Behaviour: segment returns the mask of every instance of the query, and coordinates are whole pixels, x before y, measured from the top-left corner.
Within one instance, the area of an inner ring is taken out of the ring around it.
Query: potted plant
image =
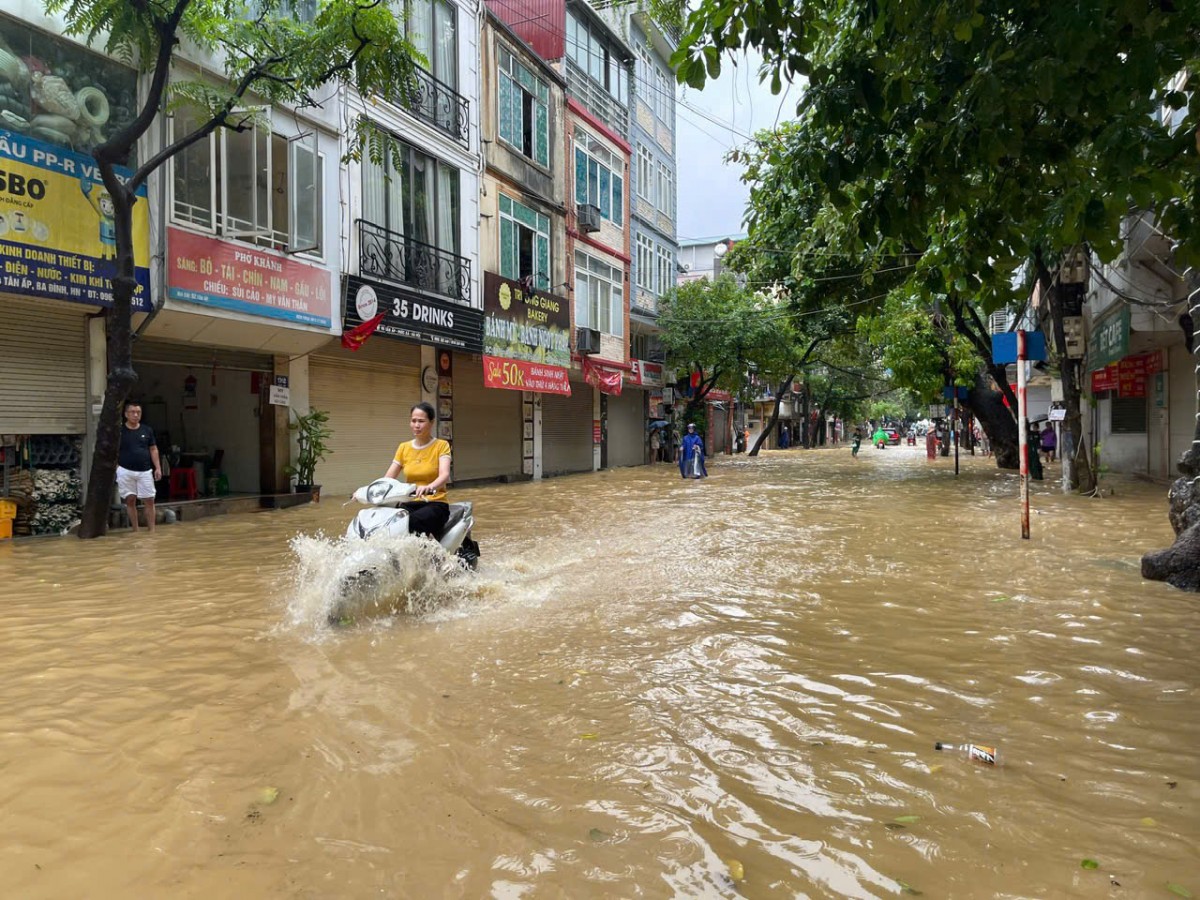
[[[329,412],[313,409],[303,415],[298,414],[293,410],[294,421],[289,423],[289,430],[296,433],[298,452],[295,465],[285,466],[285,472],[290,476],[296,476],[296,492],[310,492],[313,502],[319,502],[320,486],[314,482],[316,465],[333,451],[326,445],[332,434],[332,429],[328,426]]]

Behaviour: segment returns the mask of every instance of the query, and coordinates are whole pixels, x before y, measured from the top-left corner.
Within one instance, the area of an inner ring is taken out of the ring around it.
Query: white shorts
[[[117,481],[119,497],[123,500],[132,495],[136,495],[140,500],[153,499],[156,494],[152,471],[134,471],[118,466],[117,471]]]

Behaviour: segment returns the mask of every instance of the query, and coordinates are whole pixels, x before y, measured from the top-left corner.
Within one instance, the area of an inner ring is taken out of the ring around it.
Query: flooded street
[[[1139,554],[1171,543],[1164,487],[1110,479],[1117,494],[1098,500],[1062,496],[1056,480],[1034,485],[1033,540],[1021,542],[1016,478],[983,459],[926,463],[923,448],[897,447],[851,459],[848,448],[718,460],[705,483],[683,482],[670,465],[452,492],[475,501],[481,572],[429,615],[379,618],[331,630],[296,577],[295,535],[341,532],[354,509],[329,496],[317,507],[213,519],[89,542],[55,538],[0,548],[5,614],[0,703],[0,875],[6,897],[560,898],[663,897],[1143,897],[1200,896],[1200,599],[1139,578]],[[933,748],[935,740],[998,745],[1002,766],[987,769]]]

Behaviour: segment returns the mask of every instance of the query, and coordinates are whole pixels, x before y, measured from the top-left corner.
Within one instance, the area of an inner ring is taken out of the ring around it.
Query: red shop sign
[[[514,359],[490,356],[483,356],[485,387],[544,393],[554,393],[569,396],[571,392],[567,369],[561,367]]]
[[[1096,370],[1091,373],[1091,392],[1094,394],[1106,391],[1115,390],[1118,388],[1118,373],[1116,364],[1111,364],[1101,369]]]

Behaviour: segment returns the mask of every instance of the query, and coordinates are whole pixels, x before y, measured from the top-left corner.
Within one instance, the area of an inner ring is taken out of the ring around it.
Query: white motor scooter
[[[409,513],[399,505],[413,500],[417,485],[388,478],[381,478],[355,491],[352,499],[369,507],[359,512],[349,524],[346,534],[348,538],[366,539],[381,533],[394,537],[409,534]],[[449,503],[450,515],[446,525],[435,538],[448,555],[456,555],[469,568],[475,568],[479,557],[479,546],[470,538],[473,525],[473,504],[469,502]]]

